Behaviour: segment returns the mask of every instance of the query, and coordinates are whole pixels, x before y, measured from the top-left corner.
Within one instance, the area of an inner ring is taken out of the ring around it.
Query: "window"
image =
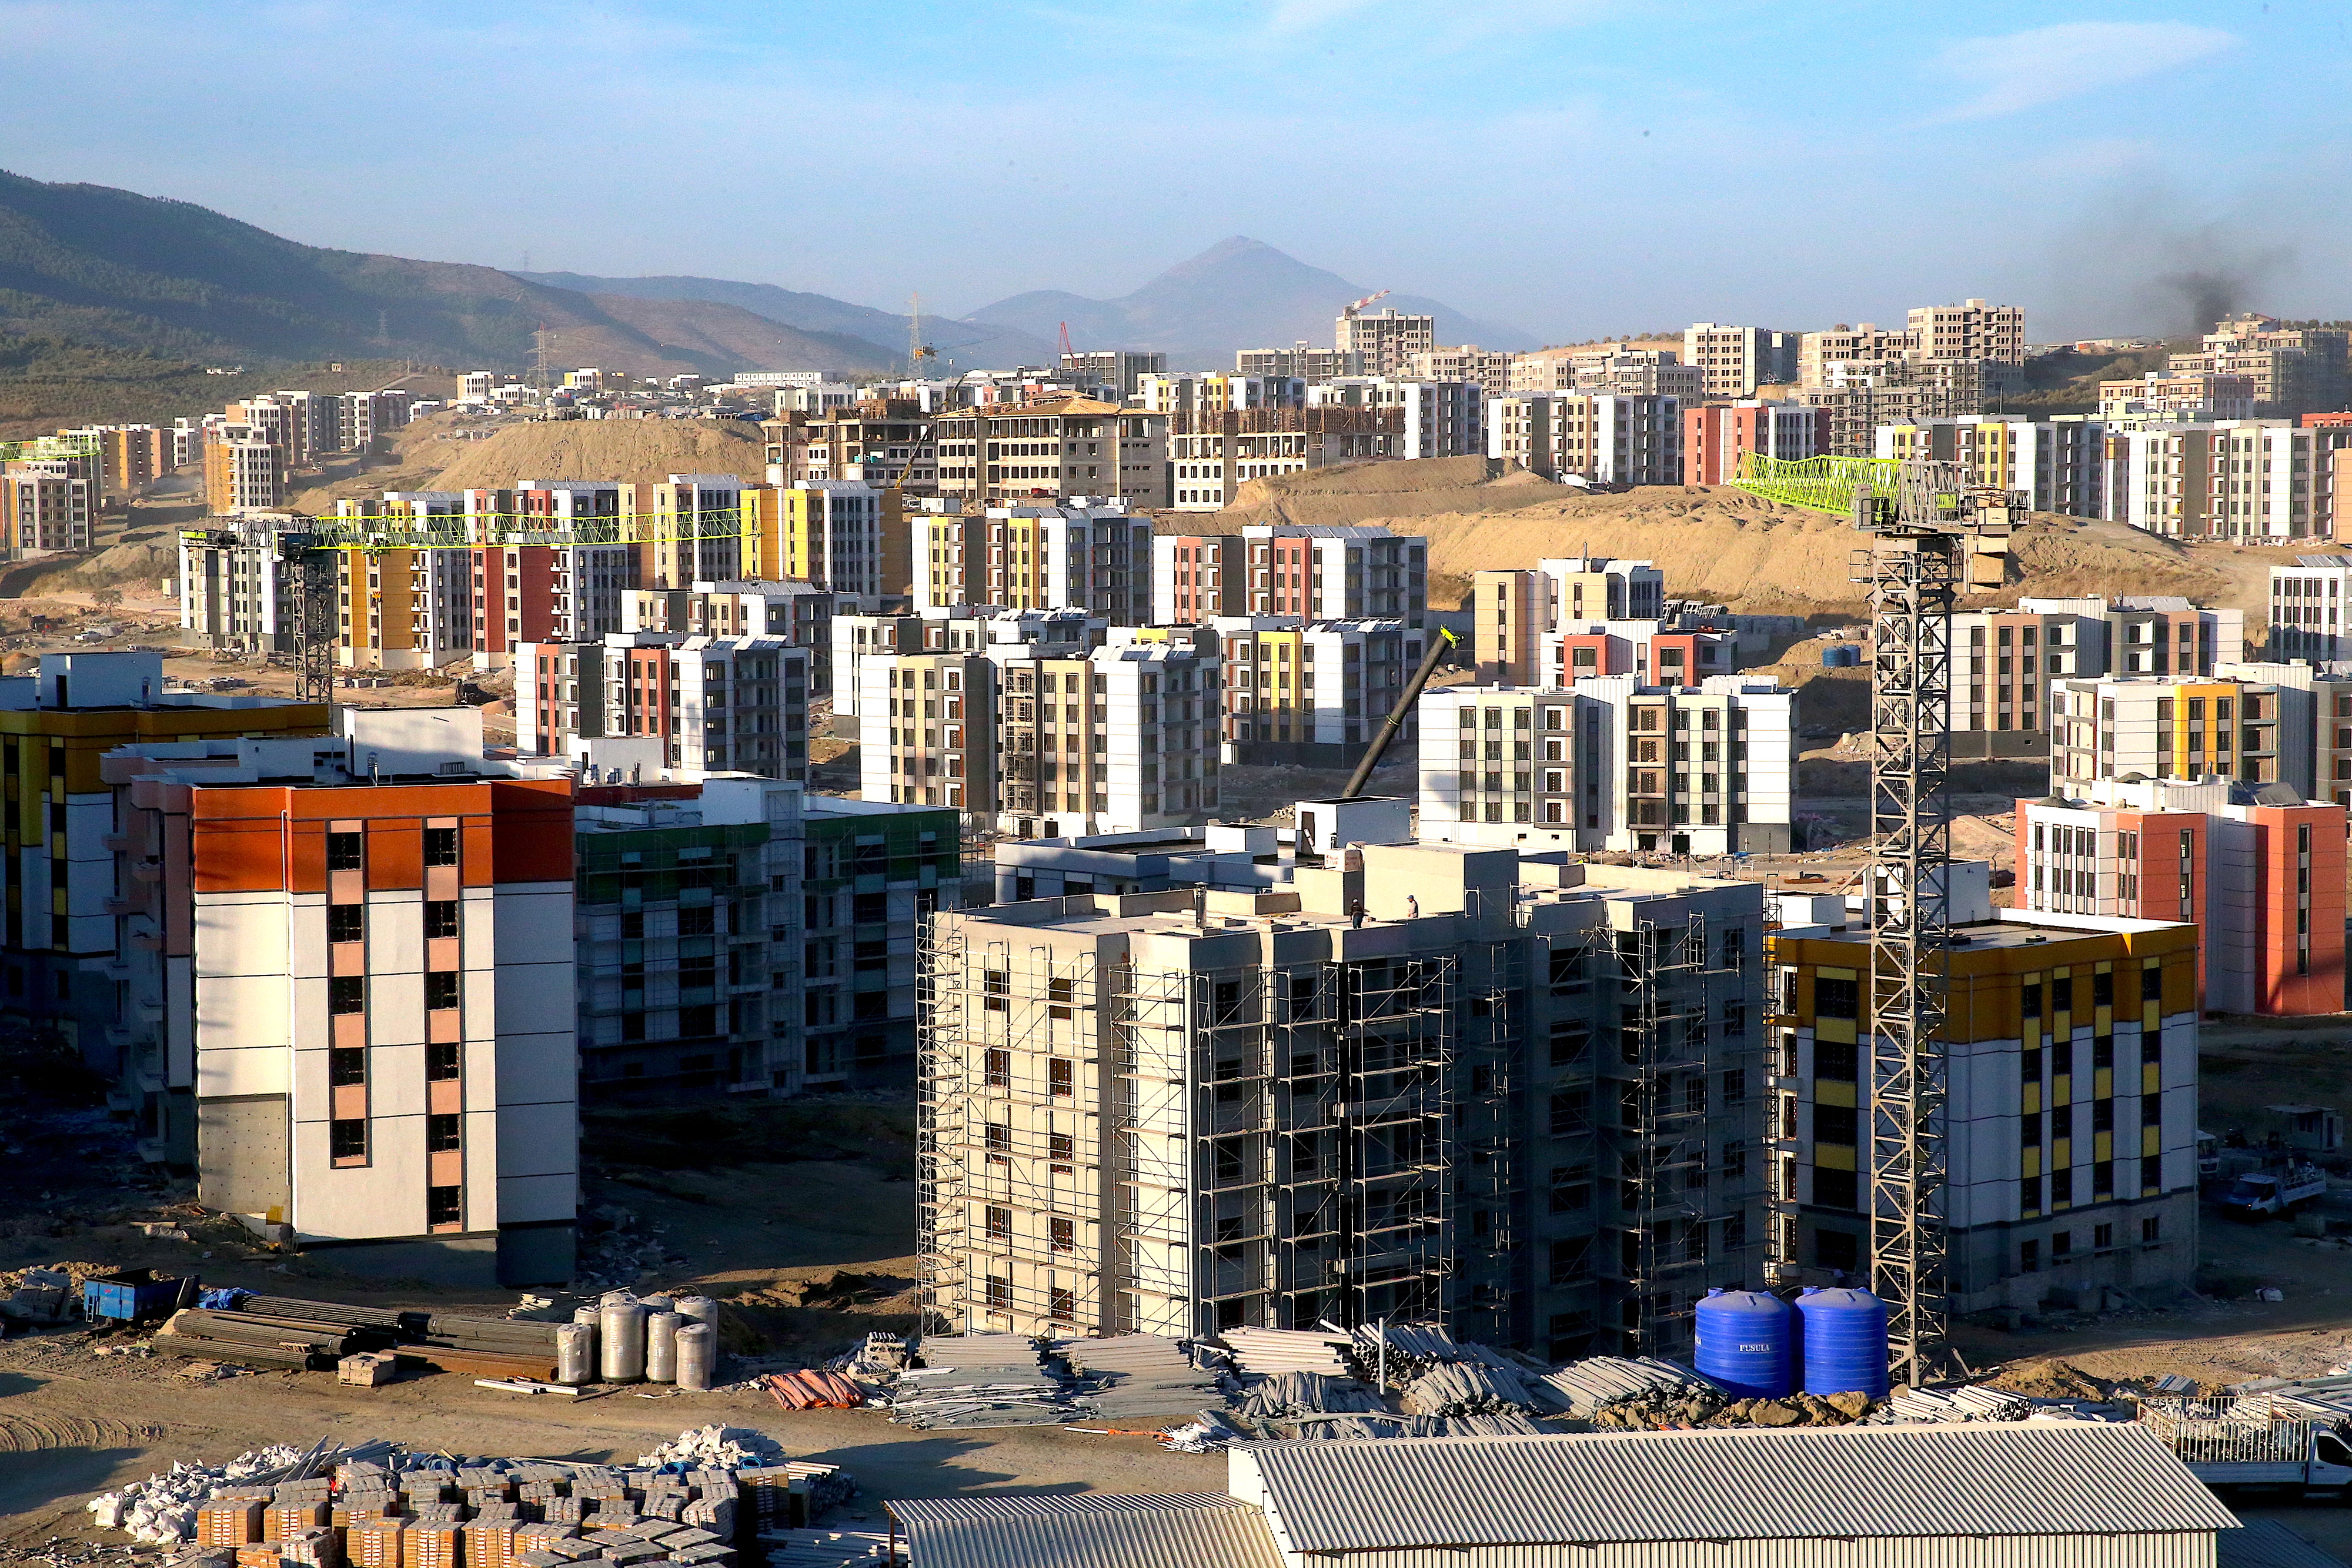
[[[2038,1018],[2042,1016],[2042,987],[2039,982],[2024,984],[2021,988],[2021,1015],[2026,1018]]]
[[[1013,1304],[1012,1282],[1009,1279],[992,1276],[987,1278],[985,1285],[985,1299],[987,1306],[992,1310],[1009,1311]]]
[[[1071,1096],[1074,1092],[1075,1061],[1065,1059],[1050,1059],[1048,1062],[1048,1081],[1049,1093],[1055,1096]]]
[[[2154,1244],[2161,1241],[2161,1227],[2160,1217],[2148,1217],[2141,1220],[2140,1238],[2143,1244]]]
[[[1074,1160],[1074,1135],[1066,1133],[1053,1133],[1048,1134],[1047,1141],[1049,1160],[1058,1164],[1068,1164]]]
[[[1724,1071],[1721,1078],[1722,1100],[1727,1106],[1744,1103],[1747,1097],[1747,1070],[1735,1068]]]
[[[1009,971],[984,970],[982,976],[983,1002],[984,1011],[1007,1011],[1009,1007]]]
[[[1849,1170],[1817,1167],[1814,1173],[1813,1197],[1815,1206],[1850,1211],[1858,1208],[1859,1188],[1857,1172]]]
[[[985,1126],[984,1140],[986,1151],[992,1155],[1008,1155],[1012,1147],[1010,1124],[990,1124]]]
[[[888,919],[887,905],[888,894],[885,893],[855,894],[853,904],[853,919],[856,924],[864,925],[885,924]]]
[[[1012,1235],[1012,1216],[1009,1208],[989,1205],[985,1210],[985,1234],[991,1239],[1009,1239]]]
[[[1048,1217],[1048,1238],[1050,1250],[1068,1253],[1076,1251],[1075,1220],[1061,1217]]]
[[[345,1086],[365,1083],[366,1053],[364,1049],[331,1049],[329,1053],[330,1085]]]
[[[1068,977],[1053,977],[1048,980],[1049,1018],[1069,1020],[1073,1016],[1074,981]]]
[[[2162,1001],[2162,971],[2160,967],[2150,967],[2143,969],[2141,980],[2141,997],[2144,1001]]]
[[[330,943],[351,943],[363,940],[365,930],[365,905],[354,904],[331,905],[328,908],[328,934]]]
[[[1819,1143],[1853,1146],[1857,1143],[1858,1121],[1855,1107],[1816,1104],[1813,1108],[1814,1140]]]
[[[1067,1288],[1048,1288],[1048,1318],[1055,1322],[1075,1323],[1076,1317],[1076,1300],[1075,1291]]]
[[[1591,1038],[1589,1026],[1583,1020],[1565,1020],[1553,1023],[1550,1032],[1550,1062],[1554,1067],[1570,1065],[1583,1060],[1589,1050]]]
[[[336,1119],[331,1123],[331,1156],[337,1161],[363,1161],[367,1155],[367,1124],[364,1119]]]
[[[362,870],[363,865],[363,839],[362,833],[356,831],[329,832],[327,847],[327,869],[331,872],[354,872]]]
[[[2094,1250],[2108,1250],[2114,1246],[2114,1226],[2111,1222],[2095,1225],[2094,1231]]]
[[[1842,1019],[1858,1018],[1858,981],[1818,976],[1815,981],[1815,1012],[1817,1017]]]
[[[460,1005],[460,974],[455,971],[428,972],[425,977],[425,1005],[428,1010],[443,1010],[456,1009]]]
[[[453,828],[428,828],[424,831],[424,851],[425,865],[431,867],[449,867],[458,865],[458,831]]]
[[[427,1149],[432,1152],[446,1152],[458,1149],[461,1145],[461,1115],[455,1113],[427,1115]]]
[[[2050,1255],[2053,1264],[2071,1256],[2073,1237],[2071,1231],[2058,1231],[2051,1237]]]
[[[427,1081],[446,1081],[458,1079],[461,1075],[461,1046],[457,1041],[428,1043],[427,1049]]]
[[[1010,1083],[1010,1051],[1003,1048],[989,1048],[984,1054],[984,1079],[986,1087],[1008,1087]]]
[[[1824,1041],[1817,1040],[1814,1048],[1815,1078],[1851,1082],[1857,1081],[1858,1048],[1854,1042]]]
[[[459,936],[459,904],[454,900],[443,901],[427,901],[424,905],[425,934],[427,938],[453,938]]]
[[[2020,1272],[2028,1274],[2039,1271],[2041,1266],[2040,1252],[2040,1244],[2038,1240],[2026,1240],[2020,1244]]]
[[[462,1186],[457,1185],[428,1186],[428,1225],[435,1227],[463,1225]]]
[[[329,981],[329,1007],[331,1015],[352,1015],[362,1013],[365,1008],[364,977],[356,976],[331,977]]]
[[[1589,1130],[1591,1124],[1591,1092],[1583,1089],[1552,1093],[1550,1097],[1550,1130],[1553,1136],[1570,1135]]]
[[[1549,1247],[1549,1273],[1552,1285],[1565,1285],[1580,1282],[1590,1274],[1591,1241],[1590,1238],[1575,1238],[1551,1241]]]
[[[1556,1214],[1583,1211],[1591,1207],[1592,1167],[1589,1163],[1553,1168],[1550,1174],[1549,1211]]]
[[[2095,1007],[2113,1005],[2115,998],[2114,975],[2110,973],[2094,974],[2092,981],[2092,1000]]]

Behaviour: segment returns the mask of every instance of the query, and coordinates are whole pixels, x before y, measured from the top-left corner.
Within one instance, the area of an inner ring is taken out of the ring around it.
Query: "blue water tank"
[[[1803,1392],[1819,1396],[1858,1391],[1878,1399],[1885,1396],[1889,1389],[1887,1314],[1885,1303],[1867,1290],[1808,1288],[1799,1295],[1795,1306],[1801,1318]]]
[[[1780,1398],[1792,1389],[1791,1315],[1788,1303],[1766,1292],[1712,1289],[1696,1305],[1696,1369],[1738,1398]]]

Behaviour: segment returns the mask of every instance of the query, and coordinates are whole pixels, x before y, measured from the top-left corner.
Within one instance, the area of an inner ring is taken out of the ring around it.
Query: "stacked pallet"
[[[466,1318],[435,1314],[419,1333],[404,1333],[396,1353],[403,1361],[448,1373],[460,1373],[479,1376],[542,1381],[553,1379],[557,1369],[556,1336],[559,1324],[527,1320]]]

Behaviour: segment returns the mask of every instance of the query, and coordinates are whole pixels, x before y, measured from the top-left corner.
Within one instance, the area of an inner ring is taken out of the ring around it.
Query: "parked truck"
[[[2177,1454],[2199,1479],[2212,1487],[2288,1490],[2315,1500],[2344,1500],[2352,1483],[2352,1422],[2328,1406],[2272,1392],[2233,1396],[2153,1398],[2142,1402],[2137,1420]]]
[[[2246,1172],[2239,1175],[2221,1201],[2235,1218],[2256,1220],[2287,1213],[2297,1207],[2323,1197],[2328,1188],[2326,1175],[2311,1165],[2290,1165],[2279,1170]]]

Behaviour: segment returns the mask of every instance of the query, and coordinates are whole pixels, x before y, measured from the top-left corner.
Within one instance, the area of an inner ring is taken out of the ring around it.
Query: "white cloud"
[[[1935,123],[1997,117],[2140,79],[2202,59],[2234,47],[2239,40],[2227,31],[2181,23],[2082,22],[2055,25],[1998,37],[1963,40],[1949,45],[1940,53],[1939,68],[1975,88],[1975,96],[1933,118]]]
[[[1339,22],[1364,23],[1379,13],[1381,21],[1434,37],[1430,39],[1444,47],[1502,34],[1522,34],[1550,29],[1586,20],[1603,6],[1596,0],[1454,0],[1441,7],[1421,0],[1273,0],[1264,27],[1269,37],[1290,37],[1318,30]]]

